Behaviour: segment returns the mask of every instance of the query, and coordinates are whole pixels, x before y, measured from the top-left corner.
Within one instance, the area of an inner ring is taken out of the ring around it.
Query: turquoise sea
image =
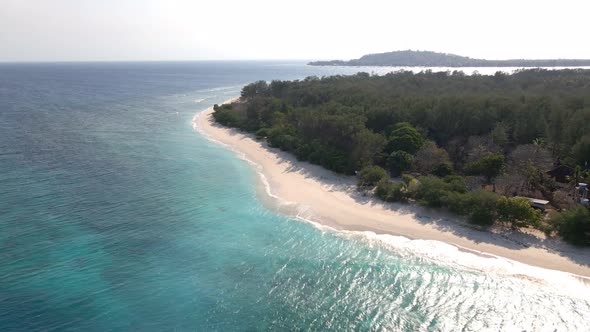
[[[590,331],[590,287],[565,274],[520,267],[511,275],[509,261],[501,273],[486,267],[486,258],[453,250],[441,243],[350,232],[337,232],[279,214],[263,207],[256,192],[257,175],[252,166],[222,146],[209,141],[192,128],[191,121],[196,113],[239,94],[242,85],[256,80],[301,79],[310,75],[351,74],[358,68],[311,68],[300,62],[158,62],[150,63],[98,63],[0,64],[0,331],[455,331]],[[391,68],[366,68],[380,74]]]

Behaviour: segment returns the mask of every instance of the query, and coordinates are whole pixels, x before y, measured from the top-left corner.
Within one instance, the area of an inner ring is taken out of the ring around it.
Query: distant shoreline
[[[349,67],[397,67],[420,68],[450,68],[460,70],[458,69],[477,68],[494,68],[533,69],[537,68],[561,70],[566,69],[590,69],[590,59],[587,63],[580,65],[566,65],[562,64],[556,65],[502,65],[498,64],[478,65],[445,65],[423,64],[414,64],[416,65],[405,64],[349,64],[345,61],[337,60],[333,60],[329,61],[319,61],[309,62],[308,65],[313,66],[319,66],[336,67],[340,66]]]
[[[308,65],[315,66],[388,66],[411,67],[442,67],[459,68],[482,67],[498,67],[537,68],[546,67],[550,68],[555,67],[569,68],[586,67],[590,66],[590,59],[521,59],[495,60],[479,59],[445,53],[426,51],[417,51],[408,50],[404,51],[397,51],[374,54],[367,54],[358,59],[354,59],[346,61],[340,60],[316,61],[309,62]]]
[[[455,220],[454,216],[412,205],[382,203],[370,197],[366,197],[355,190],[355,178],[336,174],[319,166],[298,161],[290,154],[268,147],[265,143],[239,131],[218,125],[212,118],[213,108],[196,115],[192,125],[211,139],[227,146],[254,164],[262,175],[268,186],[266,194],[274,196],[270,202],[276,210],[339,230],[370,232],[401,236],[411,239],[433,240],[451,244],[461,251],[470,251],[481,257],[488,257],[490,266],[508,273],[520,262],[528,265],[566,272],[590,278],[590,249],[576,248],[557,240],[547,240],[541,245],[529,245],[532,238],[542,239],[542,233],[532,230],[531,234],[523,233],[494,233],[478,230]],[[509,258],[500,262],[495,256]]]

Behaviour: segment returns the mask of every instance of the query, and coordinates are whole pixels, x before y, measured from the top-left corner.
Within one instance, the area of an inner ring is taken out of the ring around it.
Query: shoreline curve
[[[363,196],[354,189],[354,178],[334,173],[319,166],[296,160],[294,156],[274,148],[246,133],[216,124],[212,118],[213,108],[195,114],[192,127],[208,139],[231,150],[254,167],[259,176],[260,183],[257,190],[263,204],[280,213],[288,215],[309,223],[322,231],[331,230],[353,236],[357,233],[369,238],[379,240],[387,246],[403,251],[410,241],[416,241],[424,247],[411,246],[413,251],[436,261],[453,263],[463,268],[490,271],[508,275],[533,277],[542,273],[543,279],[553,284],[563,284],[564,272],[585,285],[590,285],[590,249],[574,247],[554,239],[544,239],[542,234],[513,232],[509,234],[496,231],[492,232],[478,230],[442,211],[436,211],[409,204],[384,203],[370,197]],[[233,98],[223,103],[235,102],[240,98]],[[534,238],[538,240],[531,245],[526,242]],[[469,259],[469,255],[476,257],[480,260]],[[430,252],[423,248],[429,248],[437,252]],[[461,251],[465,255],[456,255]]]

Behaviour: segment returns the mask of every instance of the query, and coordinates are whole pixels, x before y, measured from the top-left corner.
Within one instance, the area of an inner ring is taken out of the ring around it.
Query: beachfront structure
[[[584,183],[578,183],[578,184],[575,189],[575,196],[577,201],[579,198],[579,203],[584,206],[589,207],[590,207],[590,202],[589,198],[590,196],[588,184]]]
[[[551,170],[545,173],[547,174],[558,182],[563,183],[568,183],[570,179],[574,174],[574,169],[566,165],[560,164],[555,167]]]
[[[588,184],[584,183],[578,183],[577,189],[579,194],[581,198],[588,198],[589,194],[588,196],[589,189],[588,188]]]
[[[527,200],[531,203],[532,207],[543,210],[545,210],[546,207],[549,203],[549,201],[545,200],[527,197],[521,197]]]

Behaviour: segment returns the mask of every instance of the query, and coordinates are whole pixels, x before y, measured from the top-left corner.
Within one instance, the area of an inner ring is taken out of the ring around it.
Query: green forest
[[[236,103],[214,107],[214,118],[220,124],[253,133],[257,138],[267,140],[270,146],[292,153],[300,160],[320,165],[336,172],[357,176],[359,189],[369,192],[386,201],[397,202],[413,201],[426,206],[447,209],[478,225],[485,226],[501,223],[511,227],[536,227],[549,235],[558,233],[568,242],[578,245],[590,245],[590,213],[580,202],[586,197],[587,189],[577,187],[578,183],[590,181],[590,70],[557,70],[529,69],[509,74],[498,72],[494,75],[467,75],[460,71],[446,72],[419,72],[400,71],[381,76],[360,73],[350,76],[311,77],[295,81],[258,81],[243,87],[240,100]],[[542,199],[550,202],[547,211],[533,209],[529,201],[521,197]]]

